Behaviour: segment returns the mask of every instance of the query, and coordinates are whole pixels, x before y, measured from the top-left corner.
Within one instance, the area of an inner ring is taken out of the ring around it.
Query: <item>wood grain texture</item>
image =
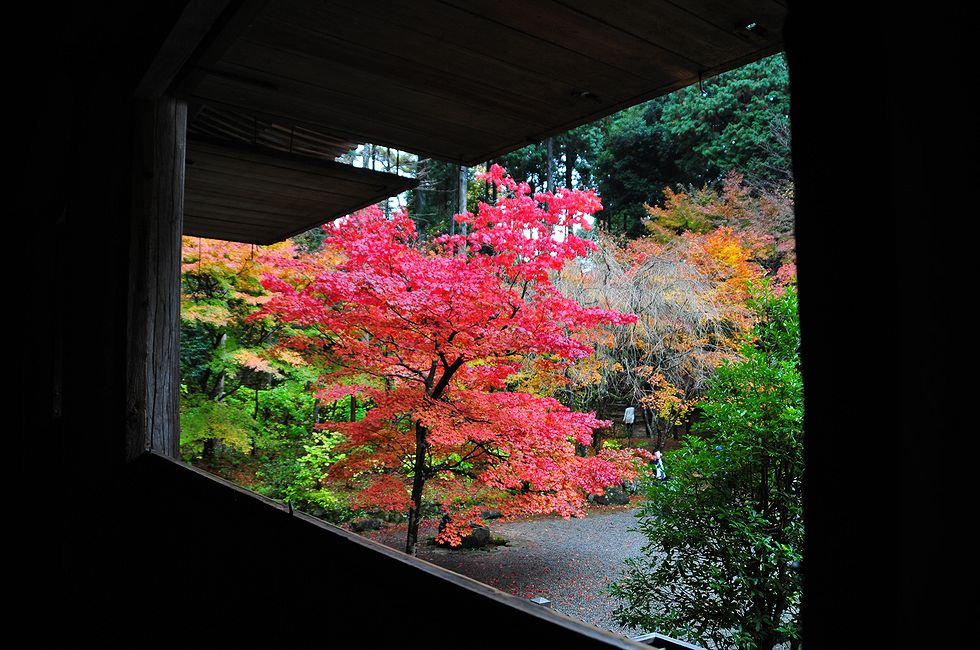
[[[171,96],[143,103],[138,110],[134,157],[133,201],[131,231],[128,329],[126,459],[133,459],[148,449],[176,458],[179,451],[179,399],[180,263],[184,189],[186,105]]]
[[[187,4],[154,58],[144,73],[136,89],[136,96],[144,100],[154,100],[161,97],[167,92],[183,66],[206,37],[232,0],[191,0]]]
[[[276,117],[288,123],[311,126],[339,137],[386,146],[470,166],[719,73],[780,51],[786,7],[772,0],[698,0],[694,2],[546,0],[529,4],[515,0],[420,0],[416,2],[337,0],[327,3],[304,0],[279,0],[253,10],[248,20],[197,59],[178,92],[196,102]]]
[[[417,179],[360,168],[317,157],[306,156],[249,144],[192,138],[188,142],[184,234],[258,244],[271,244],[415,187]]]

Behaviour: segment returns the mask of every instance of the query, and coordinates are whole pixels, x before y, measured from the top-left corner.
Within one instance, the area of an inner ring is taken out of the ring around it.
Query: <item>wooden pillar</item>
[[[130,271],[128,297],[127,402],[126,459],[131,460],[149,449],[177,458],[179,450],[179,358],[180,306],[179,295],[187,109],[186,104],[171,97],[163,97],[157,100],[142,102],[137,109],[134,144],[132,213],[130,247]]]

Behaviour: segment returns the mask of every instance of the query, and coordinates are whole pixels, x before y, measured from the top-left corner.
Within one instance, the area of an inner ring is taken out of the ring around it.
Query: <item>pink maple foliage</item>
[[[500,197],[494,205],[481,203],[477,213],[456,215],[462,234],[444,236],[424,245],[412,220],[404,212],[388,218],[375,206],[324,226],[327,245],[340,255],[340,264],[326,268],[293,263],[297,273],[266,276],[264,284],[274,295],[256,316],[272,315],[305,328],[307,333],[284,343],[336,369],[321,377],[317,396],[326,401],[353,394],[372,406],[359,422],[328,422],[325,426],[342,434],[344,458],[331,467],[326,479],[360,483],[360,505],[409,512],[406,551],[414,554],[423,498],[438,502],[453,518],[440,534],[441,540],[456,546],[478,518],[480,504],[493,503],[506,515],[554,513],[567,517],[581,514],[586,496],[635,476],[635,461],[643,452],[608,450],[587,458],[575,454],[575,444],[588,445],[595,429],[611,425],[589,413],[574,412],[556,400],[508,390],[508,381],[519,368],[522,355],[535,354],[568,364],[593,352],[576,334],[601,323],[626,324],[636,319],[615,311],[584,307],[561,294],[552,283],[550,274],[595,246],[579,234],[590,229],[588,217],[602,207],[592,191],[564,190],[535,194],[494,165],[483,179],[497,185]]]

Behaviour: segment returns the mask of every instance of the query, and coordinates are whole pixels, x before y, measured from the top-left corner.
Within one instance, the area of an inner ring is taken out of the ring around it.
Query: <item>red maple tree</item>
[[[260,311],[307,328],[309,335],[291,339],[286,344],[337,369],[321,377],[318,396],[327,402],[352,393],[372,406],[361,421],[326,423],[345,438],[336,451],[347,454],[329,470],[326,480],[354,481],[361,485],[357,503],[365,507],[408,512],[407,553],[415,554],[423,497],[453,516],[439,540],[457,546],[489,502],[506,515],[553,512],[566,517],[581,514],[586,496],[635,476],[635,461],[641,452],[608,449],[588,458],[576,455],[575,444],[588,445],[595,429],[611,425],[590,413],[574,412],[556,400],[508,390],[508,380],[520,367],[520,358],[531,353],[570,363],[593,352],[573,335],[599,323],[628,323],[634,317],[606,309],[586,308],[563,296],[552,284],[550,273],[594,246],[576,233],[590,227],[587,217],[602,207],[594,192],[564,190],[533,195],[527,184],[514,182],[496,165],[482,178],[498,186],[496,205],[480,204],[477,214],[456,215],[463,234],[441,237],[427,245],[421,243],[412,220],[404,213],[387,219],[378,208],[369,208],[326,226],[326,244],[342,252],[343,261],[334,269],[267,278],[264,285],[275,295]]]

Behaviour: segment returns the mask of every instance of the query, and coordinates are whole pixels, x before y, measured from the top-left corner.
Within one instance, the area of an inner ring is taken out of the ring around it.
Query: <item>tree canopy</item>
[[[534,194],[526,183],[517,183],[495,165],[484,178],[498,188],[496,204],[481,203],[477,213],[458,214],[457,221],[467,226],[467,234],[445,235],[428,246],[420,245],[414,222],[404,213],[387,219],[376,209],[367,209],[326,227],[328,245],[335,245],[345,259],[334,269],[322,270],[302,260],[279,260],[279,266],[295,268],[296,273],[266,276],[265,287],[275,294],[254,318],[270,316],[306,329],[282,343],[334,371],[321,375],[319,398],[327,401],[351,394],[372,404],[363,421],[326,423],[344,437],[337,448],[346,455],[328,470],[328,479],[361,482],[358,501],[380,509],[409,510],[408,552],[414,552],[425,489],[454,519],[439,538],[456,545],[477,516],[472,501],[476,491],[497,502],[504,513],[556,512],[564,516],[579,514],[587,496],[635,475],[632,463],[639,453],[609,450],[587,457],[575,455],[575,444],[590,444],[593,430],[609,424],[588,413],[575,412],[555,399],[502,389],[520,366],[520,355],[538,354],[567,364],[592,352],[575,334],[599,323],[627,323],[635,318],[612,310],[583,306],[557,291],[550,275],[595,246],[575,233],[590,228],[588,218],[600,205],[593,192],[572,190]]]
[[[756,187],[780,186],[792,177],[789,150],[789,106],[788,73],[784,56],[780,54],[747,65],[620,112],[609,119],[604,145],[597,158],[595,176],[606,207],[602,217],[611,231],[635,237],[642,234],[643,204],[660,203],[662,188],[718,186],[729,172],[740,172]]]
[[[641,557],[629,560],[624,575],[613,585],[613,592],[624,600],[616,615],[621,624],[656,630],[715,648],[773,649],[776,645],[799,637],[799,606],[803,582],[797,568],[802,556],[803,393],[799,367],[799,323],[795,290],[787,290],[779,297],[762,288],[750,301],[757,319],[750,341],[742,350],[742,361],[724,364],[717,370],[703,404],[705,435],[686,437],[680,450],[667,454],[668,481],[653,481],[640,514],[640,528],[649,541]]]

